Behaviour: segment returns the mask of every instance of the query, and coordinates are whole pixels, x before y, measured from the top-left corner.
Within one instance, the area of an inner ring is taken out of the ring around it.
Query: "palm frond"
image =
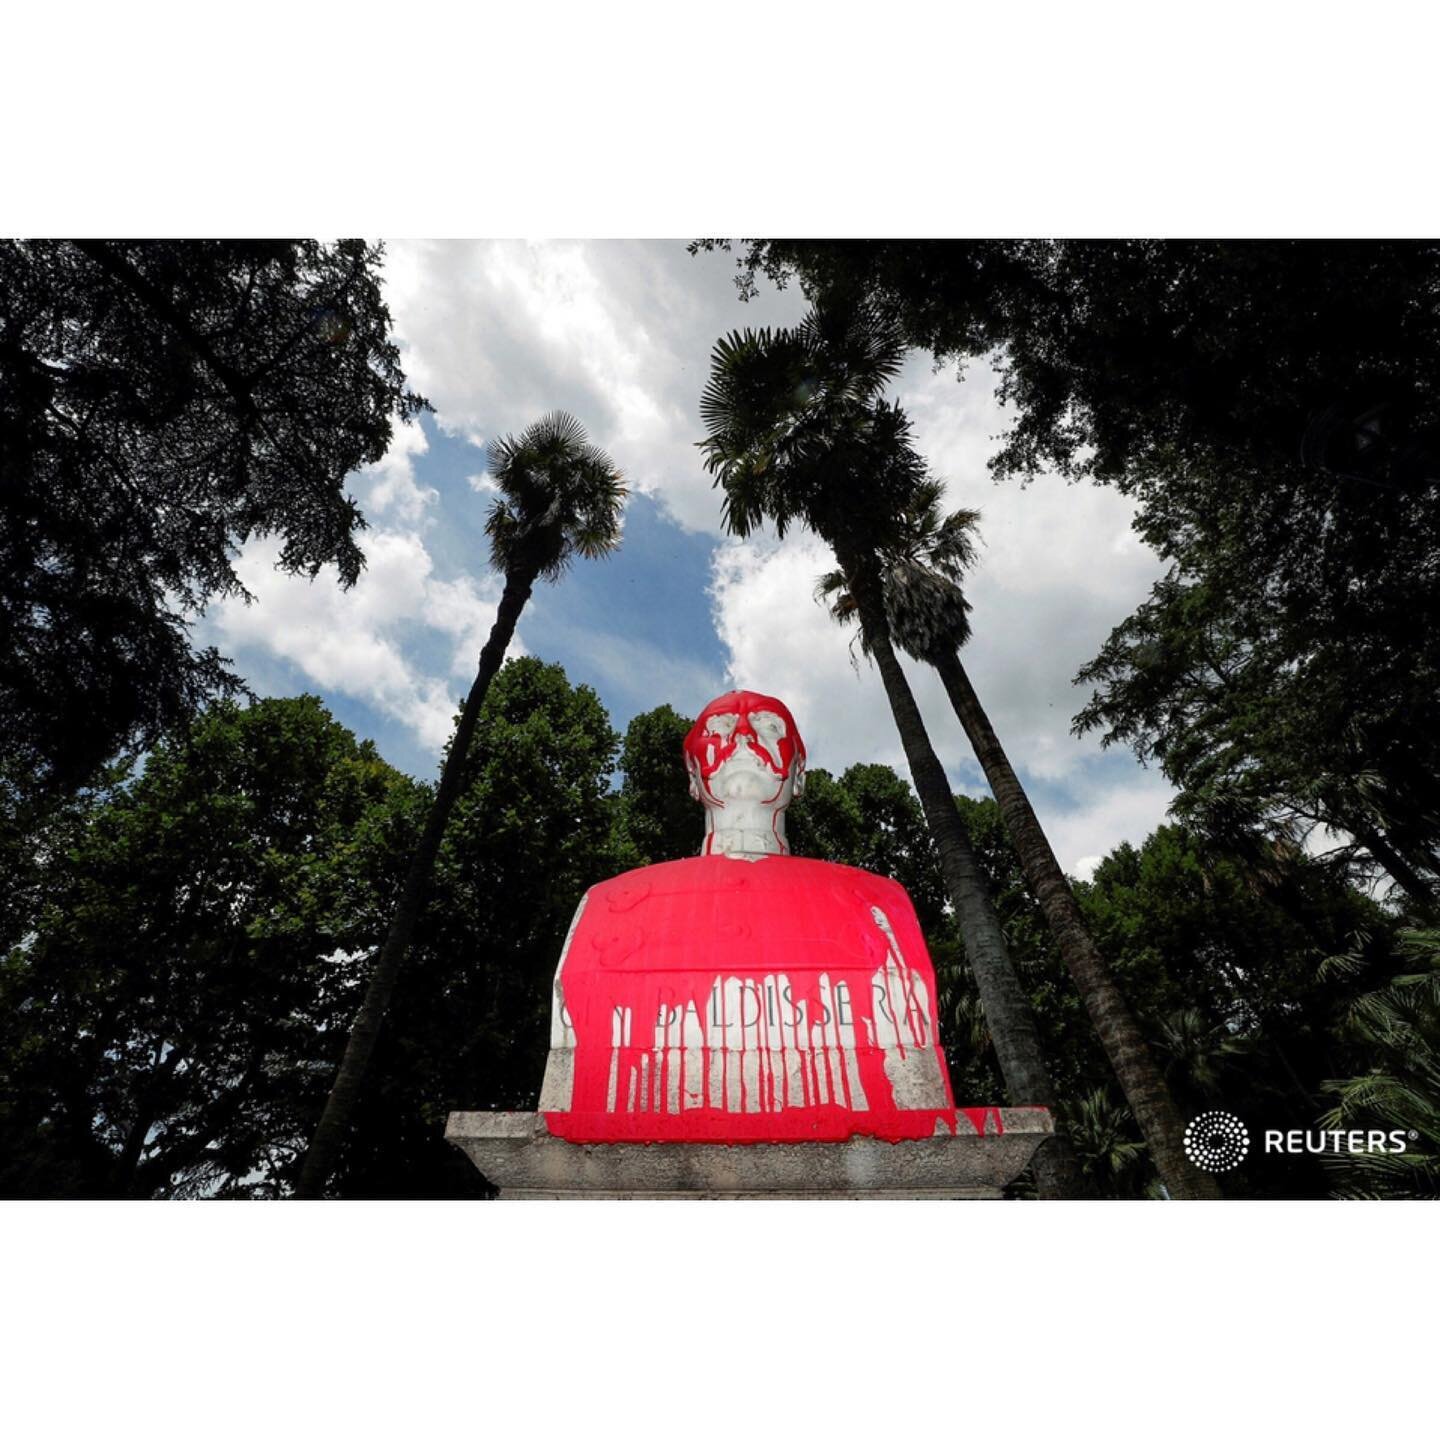
[[[977,513],[971,509],[943,514],[944,486],[929,473],[913,444],[911,421],[900,406],[883,398],[884,387],[899,373],[907,348],[892,321],[869,304],[817,304],[798,326],[785,330],[734,330],[716,342],[699,409],[708,434],[699,442],[707,469],[723,492],[722,514],[727,531],[745,538],[768,521],[782,538],[793,525],[806,525],[827,540],[840,557],[876,556],[885,616],[900,647],[923,660],[968,640],[970,606],[959,581],[975,558]],[[841,624],[858,619],[858,607],[844,585],[831,589],[827,578],[817,593]]]
[[[1135,1198],[1149,1194],[1148,1147],[1139,1136],[1128,1108],[1116,1102],[1102,1087],[1058,1106],[1083,1173],[1102,1195]]]
[[[1323,1160],[1342,1196],[1395,1198],[1440,1195],[1440,931],[1406,931],[1401,942],[1402,952],[1419,966],[1410,973],[1391,977],[1383,987],[1358,996],[1347,1009],[1346,1024],[1374,1058],[1369,1072],[1323,1083],[1322,1090],[1335,1097],[1335,1105],[1320,1121],[1323,1128],[1401,1131],[1408,1137],[1405,1152],[1325,1155]],[[1326,963],[1345,974],[1355,972],[1358,954],[1342,957],[1329,957]]]
[[[516,435],[503,435],[489,445],[488,470],[499,495],[485,520],[495,565],[505,571],[518,564],[536,576],[554,579],[577,557],[598,558],[614,550],[620,542],[624,505],[628,492],[611,458],[590,442],[581,423],[565,411],[551,411]]]

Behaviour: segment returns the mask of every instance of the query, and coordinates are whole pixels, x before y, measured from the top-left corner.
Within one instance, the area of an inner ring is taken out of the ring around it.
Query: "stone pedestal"
[[[987,1112],[995,1117],[984,1133],[941,1134],[931,1138],[893,1142],[862,1137],[836,1142],[729,1144],[703,1143],[574,1143],[550,1135],[543,1118],[535,1112],[451,1112],[445,1137],[466,1153],[505,1199],[999,1199],[1005,1186],[1018,1177],[1054,1126],[1048,1111],[1037,1108],[1004,1108]]]

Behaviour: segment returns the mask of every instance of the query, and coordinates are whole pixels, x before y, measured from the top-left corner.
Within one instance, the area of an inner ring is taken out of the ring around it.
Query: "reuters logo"
[[[1245,1157],[1250,1143],[1246,1127],[1237,1117],[1225,1111],[1209,1111],[1198,1116],[1186,1127],[1183,1143],[1187,1156],[1197,1167],[1212,1173],[1222,1173],[1237,1167]]]

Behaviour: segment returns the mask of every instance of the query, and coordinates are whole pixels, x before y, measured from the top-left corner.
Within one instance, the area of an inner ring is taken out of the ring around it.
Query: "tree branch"
[[[252,382],[219,356],[207,337],[200,333],[174,302],[123,255],[102,241],[72,241],[75,246],[111,277],[148,305],[181,339],[195,351],[221,382],[244,413],[253,413],[255,408],[251,392]]]

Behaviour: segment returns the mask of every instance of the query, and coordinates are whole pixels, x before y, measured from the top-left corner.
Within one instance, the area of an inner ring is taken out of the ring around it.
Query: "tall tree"
[[[627,867],[629,847],[614,826],[619,803],[609,780],[619,740],[595,691],[569,682],[561,666],[526,657],[506,661],[487,693],[471,748],[466,785],[456,805],[437,862],[435,880],[373,1058],[372,1069],[332,1176],[330,1192],[345,1198],[460,1197],[484,1192],[475,1167],[443,1137],[446,1114],[454,1110],[535,1110],[548,1047],[555,967],[575,908],[588,887]],[[330,1035],[329,1076],[346,1037]]]
[[[239,686],[215,650],[193,651],[186,625],[213,597],[245,594],[233,566],[236,547],[254,536],[277,535],[283,568],[312,576],[329,563],[349,586],[365,563],[355,537],[365,522],[345,489],[346,475],[386,453],[394,421],[413,417],[426,403],[406,388],[380,287],[381,249],[360,240],[312,241],[0,241],[0,730],[6,755],[31,799],[84,786],[122,746],[147,747],[212,694]]]
[[[1291,813],[1344,831],[1394,878],[1419,916],[1434,918],[1440,863],[1440,535],[1440,246],[1432,242],[1203,241],[871,242],[749,241],[739,261],[743,285],[797,278],[808,295],[862,295],[889,315],[912,343],[950,361],[990,355],[1015,422],[991,463],[996,474],[1028,476],[1045,466],[1115,486],[1138,502],[1137,531],[1176,567],[1133,621],[1118,631],[1087,677],[1102,683],[1083,719],[1177,752],[1187,749],[1186,714],[1200,704],[1222,740],[1230,774],[1202,778],[1195,806],[1219,802],[1224,826],[1268,821],[1278,839]],[[1202,623],[1222,631],[1222,644],[1196,649],[1192,635]],[[1167,640],[1188,629],[1185,663],[1168,663]],[[1215,665],[1203,651],[1240,647]]]
[[[502,664],[521,613],[538,579],[557,580],[577,557],[598,559],[618,547],[625,489],[611,459],[588,440],[578,420],[555,411],[515,436],[506,436],[491,445],[489,471],[499,494],[486,518],[493,563],[506,576],[497,614],[447,752],[437,791],[406,876],[385,940],[375,959],[364,998],[302,1168],[298,1193],[303,1199],[321,1196],[348,1126],[430,881],[448,820],[461,793],[479,714],[489,685]]]
[[[864,307],[815,308],[794,330],[736,332],[717,343],[701,405],[706,463],[724,490],[724,517],[731,532],[744,537],[769,520],[781,537],[792,524],[807,525],[834,550],[886,691],[918,795],[936,843],[1012,1101],[1054,1106],[1054,1096],[1033,1020],[1006,953],[1004,939],[955,810],[947,779],[894,652],[884,611],[879,551],[924,476],[903,412],[880,397],[897,372],[905,349],[896,332]],[[1047,1193],[1063,1193],[1070,1183],[1068,1151],[1052,1142],[1040,1152]]]
[[[38,1197],[278,1195],[322,1094],[324,1036],[344,1021],[362,955],[384,935],[386,902],[423,815],[427,788],[397,773],[333,719],[313,696],[240,706],[223,701],[148,755],[142,775],[117,774],[94,790],[38,859],[24,942],[10,944],[0,964],[0,1193]]]
[[[893,639],[904,652],[936,669],[995,797],[1026,878],[1086,1007],[1167,1187],[1178,1196],[1217,1197],[1218,1187],[1189,1163],[1183,1149],[1183,1121],[1145,1037],[1088,928],[1065,875],[961,661],[959,650],[970,638],[970,605],[960,584],[974,557],[975,510],[961,510],[942,518],[940,484],[922,481],[892,530],[883,555],[883,604]],[[845,621],[858,609],[840,574],[822,579],[821,591],[834,597],[832,612]]]
[[[1225,582],[1219,574],[1189,579],[1174,571],[1154,586],[1151,597],[1115,630],[1079,678],[1096,686],[1075,727],[1103,730],[1104,743],[1127,742],[1144,761],[1155,761],[1180,791],[1177,812],[1218,833],[1264,825],[1279,842],[1302,843],[1307,833],[1335,832],[1326,844],[1336,863],[1384,868],[1420,920],[1436,919],[1440,857],[1440,714],[1433,699],[1440,677],[1427,635],[1408,640],[1398,613],[1384,635],[1353,632],[1348,642],[1300,637],[1309,620]]]

